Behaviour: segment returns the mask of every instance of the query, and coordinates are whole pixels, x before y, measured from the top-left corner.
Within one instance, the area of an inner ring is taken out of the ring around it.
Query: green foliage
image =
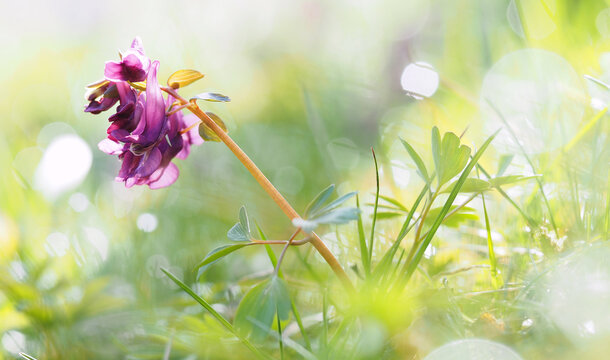
[[[250,241],[251,237],[249,222],[247,212],[245,206],[241,206],[239,214],[239,221],[227,232],[227,236],[230,240],[237,241]]]
[[[440,132],[436,126],[432,131],[432,151],[437,177],[439,188],[461,172],[468,162],[470,152],[470,148],[464,145],[460,145],[460,140],[456,134],[448,132],[444,134],[441,142]]]
[[[304,213],[305,219],[293,219],[294,226],[301,228],[307,232],[311,232],[318,226],[322,224],[344,224],[350,221],[358,219],[359,210],[357,208],[345,207],[339,207],[344,203],[351,198],[356,195],[356,192],[351,192],[341,196],[327,204],[327,202],[335,189],[334,183],[317,195],[308,205]]]
[[[274,276],[257,285],[248,291],[241,301],[237,310],[234,323],[237,330],[245,337],[251,337],[255,342],[260,342],[267,338],[270,332],[273,321],[276,315],[282,320],[287,320],[291,307],[291,303],[287,288],[283,280],[276,276]]]

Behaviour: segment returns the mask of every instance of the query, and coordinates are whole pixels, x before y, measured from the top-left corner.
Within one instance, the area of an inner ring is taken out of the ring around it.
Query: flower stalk
[[[291,221],[300,217],[296,211],[273,185],[256,165],[248,156],[218,124],[203,111],[199,107],[194,100],[190,102],[182,97],[172,87],[161,87],[161,89],[175,98],[180,104],[184,106],[197,117],[217,135],[220,139],[232,152],[279,207],[282,211]],[[312,232],[310,242],[329,265],[342,283],[348,291],[355,291],[353,284],[339,262],[320,238],[318,235]]]

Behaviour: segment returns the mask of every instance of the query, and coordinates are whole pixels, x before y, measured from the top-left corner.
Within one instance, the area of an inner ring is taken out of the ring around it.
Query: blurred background
[[[206,106],[224,119],[232,136],[298,211],[331,182],[338,185],[339,193],[359,191],[365,222],[369,223],[376,177],[370,149],[374,146],[380,162],[382,193],[410,205],[422,184],[398,137],[404,137],[430,163],[430,127],[463,134],[462,142],[474,147],[504,125],[493,107],[505,115],[522,142],[523,150],[503,131],[481,162],[495,171],[501,155],[517,153],[507,173],[545,175],[548,196],[560,230],[549,249],[527,245],[531,239],[518,212],[498,195],[488,205],[497,245],[508,249],[501,260],[506,282],[540,276],[548,258],[553,263],[567,249],[607,237],[608,151],[608,117],[601,113],[610,99],[607,88],[584,78],[585,74],[610,83],[610,2],[599,1],[537,0],[527,1],[443,0],[275,1],[31,1],[0,1],[0,46],[2,50],[0,116],[0,358],[14,359],[21,350],[43,359],[126,358],[162,358],[169,340],[173,339],[172,358],[217,358],[232,345],[215,332],[219,326],[179,292],[158,269],[165,266],[230,317],[251,276],[271,268],[264,251],[249,248],[220,261],[196,283],[193,268],[211,249],[226,242],[226,232],[235,222],[242,204],[270,238],[284,238],[290,234],[290,223],[222,143],[206,143],[194,149],[187,160],[176,160],[181,176],[172,187],[154,191],[141,187],[128,189],[113,180],[119,169],[118,161],[96,149],[108,125],[105,117],[85,114],[84,86],[103,77],[104,61],[117,59],[119,50],[126,50],[135,36],[141,36],[148,56],[161,62],[160,81],[178,69],[195,68],[207,77],[181,90],[183,97],[212,90],[230,96],[231,103]],[[493,338],[512,347],[525,358],[569,358],[585,352],[592,359],[600,354],[610,333],[608,304],[610,283],[606,246],[597,252],[596,263],[573,260],[584,275],[595,272],[601,280],[581,291],[598,291],[596,303],[585,297],[574,299],[559,290],[550,297],[528,291],[509,305],[475,295],[448,295],[443,288],[467,293],[487,290],[490,281],[479,273],[450,277],[448,288],[434,283],[441,296],[424,315],[396,325],[382,315],[371,322],[381,337],[368,336],[371,356],[387,342],[394,344],[390,358],[420,358],[447,341],[471,336]],[[440,272],[486,260],[479,248],[486,244],[482,221],[472,218],[457,229],[443,229],[429,263]],[[354,225],[329,230],[323,237],[347,269],[358,261]],[[534,181],[517,188],[509,195],[532,216],[550,224]],[[378,224],[380,250],[394,237],[401,223],[388,218]],[[568,288],[582,279],[561,275],[551,278],[548,290]],[[300,302],[313,314],[320,295],[303,290]],[[302,265],[289,256],[285,271],[297,278]],[[328,281],[333,281],[325,265],[312,255],[311,262]],[[573,274],[564,261],[551,269]],[[593,313],[565,315],[578,308],[590,308]],[[521,152],[530,155],[538,168],[534,172]]]

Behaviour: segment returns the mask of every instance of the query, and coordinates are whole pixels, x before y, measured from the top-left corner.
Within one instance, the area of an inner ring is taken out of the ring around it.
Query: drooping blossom
[[[130,70],[124,71],[116,77],[108,72],[110,61],[106,65],[106,80],[95,85],[87,99],[91,102],[84,111],[96,114],[109,109],[118,102],[116,112],[108,118],[111,123],[107,131],[107,138],[98,143],[98,148],[105,153],[118,156],[122,164],[116,180],[124,182],[127,187],[135,185],[147,185],[153,189],[169,186],[176,181],[179,173],[177,166],[171,162],[176,157],[184,159],[189,155],[191,145],[197,145],[203,142],[196,129],[180,133],[198,120],[194,115],[184,115],[180,111],[167,116],[166,110],[175,100],[170,96],[166,101],[158,84],[157,73],[159,66],[159,61],[151,61],[146,58],[139,39],[135,39],[129,52],[124,55],[121,64],[125,69],[127,56],[137,53],[140,64],[149,65],[140,67],[146,73],[144,79],[126,76],[138,72]],[[130,81],[140,81],[146,79],[146,90],[143,92],[133,87]]]

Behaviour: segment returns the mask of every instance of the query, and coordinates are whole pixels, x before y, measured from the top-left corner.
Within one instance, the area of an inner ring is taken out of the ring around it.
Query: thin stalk
[[[279,257],[274,271],[274,275],[277,276],[283,260],[285,255],[288,248],[292,243],[294,239],[298,234],[301,230],[301,228],[297,228],[296,230],[287,242],[284,247]]]
[[[361,251],[361,259],[365,275],[370,275],[370,261],[364,230],[362,218],[360,211],[358,214],[357,226],[358,230],[360,253]],[[356,194],[356,204],[358,209],[360,209],[359,198]]]
[[[276,311],[277,317],[276,315],[277,321],[278,333],[278,337],[280,353],[280,359],[283,360],[284,358],[284,348],[281,323],[279,309],[276,305]]]
[[[290,220],[301,217],[248,156],[219,125],[200,109],[195,102],[189,102],[178,94],[174,89],[167,87],[160,88],[175,98],[183,105],[188,105],[187,109],[195,115],[218,136],[221,140],[232,152],[279,207]],[[320,238],[318,235],[312,232],[312,236],[311,243],[329,265],[347,290],[354,292],[355,289],[351,281],[339,262]]]
[[[371,232],[369,245],[368,252],[368,260],[372,259],[372,255],[374,243],[374,233],[376,224],[378,208],[379,200],[380,189],[379,172],[377,159],[373,148],[370,149],[372,153],[375,165],[376,179],[376,194],[375,201],[374,210],[371,228]]]
[[[420,222],[418,225],[414,239],[414,242],[411,248],[407,257],[406,262],[409,263],[412,259],[416,252],[419,246],[421,239],[421,234],[426,217],[434,201],[438,195],[438,189],[436,192],[432,193],[420,217]]]

